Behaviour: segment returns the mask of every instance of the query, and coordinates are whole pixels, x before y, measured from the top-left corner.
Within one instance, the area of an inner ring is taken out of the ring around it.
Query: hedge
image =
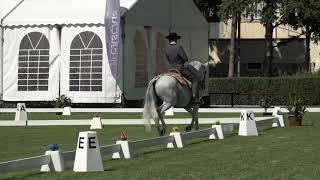
[[[270,78],[264,77],[255,77],[233,78],[210,78],[209,84],[210,104],[225,105],[231,104],[231,94],[233,94],[233,103],[236,105],[257,105],[257,102],[262,98],[271,98],[272,102],[272,105],[286,105],[290,94],[295,94],[300,97],[304,101],[306,105],[320,105],[320,76],[312,76],[304,77],[294,76],[292,77],[274,77]]]

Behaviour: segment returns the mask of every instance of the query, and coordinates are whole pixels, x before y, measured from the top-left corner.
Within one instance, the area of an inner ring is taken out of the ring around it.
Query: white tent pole
[[[7,17],[8,16],[19,6],[26,0],[21,0],[18,4],[13,7],[1,20],[1,27],[3,24],[3,22]]]
[[[4,42],[4,35],[3,22],[14,10],[24,2],[24,0],[21,0],[18,4],[13,7],[2,19],[1,17],[1,21],[0,28],[2,29],[1,34],[1,40],[0,38],[1,44],[1,49],[2,47],[3,48]],[[1,51],[0,68],[1,81],[0,86],[0,100],[3,100],[3,60],[4,54],[3,49]]]

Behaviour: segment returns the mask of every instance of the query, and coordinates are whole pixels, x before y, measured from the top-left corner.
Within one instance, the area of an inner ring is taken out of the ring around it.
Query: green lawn
[[[109,157],[104,157],[104,163],[105,171],[97,173],[74,173],[70,168],[66,171],[62,173],[40,173],[38,169],[31,171],[2,175],[2,179],[160,179],[253,179],[251,180],[270,179],[319,179],[320,175],[320,158],[319,153],[320,145],[319,141],[320,137],[320,113],[308,113],[305,118],[302,127],[294,128],[287,127],[283,128],[271,128],[267,127],[259,129],[259,136],[255,137],[240,137],[235,134],[230,135],[223,140],[210,141],[206,139],[200,139],[188,141],[184,149],[167,149],[163,146],[150,148],[141,151],[137,151],[134,158],[129,160],[113,160]],[[88,130],[88,127],[75,126],[71,127],[0,127],[0,135],[1,139],[0,148],[0,161],[3,161],[42,154],[46,151],[48,143],[57,143],[63,151],[68,150],[75,150],[78,134],[78,132]],[[131,140],[158,136],[154,130],[151,134],[146,134],[142,126],[104,126],[104,130],[98,131],[99,140],[101,145],[112,144],[118,139],[121,130],[125,130]],[[204,125],[202,128],[208,127],[208,125]]]

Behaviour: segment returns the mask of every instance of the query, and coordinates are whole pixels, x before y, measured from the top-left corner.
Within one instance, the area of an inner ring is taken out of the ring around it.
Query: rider
[[[173,69],[177,69],[182,75],[184,77],[190,81],[192,82],[192,94],[194,99],[194,103],[202,103],[202,100],[200,99],[199,92],[199,81],[203,80],[199,78],[201,78],[201,77],[200,73],[192,66],[188,63],[187,64],[188,59],[186,54],[181,45],[170,45],[168,49],[167,50],[166,55],[169,63]]]

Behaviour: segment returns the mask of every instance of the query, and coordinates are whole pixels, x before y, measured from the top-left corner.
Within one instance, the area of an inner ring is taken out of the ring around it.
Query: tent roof
[[[5,26],[30,26],[53,25],[77,25],[104,24],[106,0],[28,0],[24,0],[9,16],[4,19],[3,24]],[[194,4],[192,0],[120,0],[120,6],[130,10],[126,15],[126,23],[149,26],[168,27],[170,23],[170,16],[174,28],[177,27],[208,26],[206,21]],[[18,1],[16,0],[0,0],[3,1]]]
[[[169,28],[170,24],[173,30],[176,28],[191,28],[204,27],[208,28],[208,23],[204,17],[194,3],[193,0],[139,0],[139,2],[134,5],[127,14],[126,23],[137,24],[143,24],[146,26],[152,26]],[[144,13],[138,13],[142,11]]]
[[[106,0],[45,0],[24,0],[15,11],[14,11],[2,22],[6,26],[22,26],[45,25],[57,25],[90,24],[104,24],[105,10]],[[120,6],[130,9],[130,7],[138,0],[120,0]]]
[[[0,11],[0,19],[4,18],[7,14],[8,13],[18,4],[20,0],[1,0]]]

